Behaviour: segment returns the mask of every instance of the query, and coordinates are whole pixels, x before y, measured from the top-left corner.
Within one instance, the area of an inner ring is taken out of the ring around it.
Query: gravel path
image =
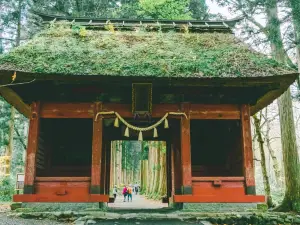
[[[71,225],[73,223],[63,223],[54,221],[46,220],[35,220],[29,219],[15,218],[7,217],[7,213],[3,212],[1,213],[0,214],[0,225],[69,225],[67,224]]]
[[[15,218],[7,217],[5,213],[0,213],[0,225],[72,225],[75,223],[65,223],[48,220],[35,220],[29,219]],[[197,224],[199,225],[199,223],[192,222],[172,221],[102,221],[95,224],[90,224],[93,225],[190,225]]]
[[[133,194],[132,199],[129,203],[127,198],[125,203],[124,200],[123,196],[117,196],[115,203],[109,203],[108,206],[109,207],[113,209],[160,209],[168,207],[168,205],[167,203],[163,203],[160,201],[151,200],[146,198],[142,195],[137,195]]]

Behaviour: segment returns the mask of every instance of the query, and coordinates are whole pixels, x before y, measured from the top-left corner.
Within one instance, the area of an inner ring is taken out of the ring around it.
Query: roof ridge
[[[183,20],[154,19],[136,19],[114,18],[103,18],[83,17],[61,16],[57,15],[53,15],[35,11],[32,12],[41,17],[45,23],[61,21],[63,20],[86,26],[100,27],[110,23],[114,24],[117,28],[124,28],[142,26],[148,25],[149,26],[159,26],[165,28],[169,28],[169,29],[178,27],[187,26],[192,30],[203,29],[218,30],[230,31],[239,22],[244,18],[240,17],[228,20]]]

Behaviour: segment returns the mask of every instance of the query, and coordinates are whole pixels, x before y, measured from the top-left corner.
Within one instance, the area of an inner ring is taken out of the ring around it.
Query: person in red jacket
[[[125,185],[123,189],[122,193],[124,197],[123,203],[124,202],[126,201],[126,199],[128,192],[127,186]]]

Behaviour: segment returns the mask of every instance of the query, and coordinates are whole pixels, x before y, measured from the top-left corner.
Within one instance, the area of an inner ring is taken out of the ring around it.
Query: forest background
[[[237,37],[247,43],[252,49],[262,52],[298,71],[300,64],[300,1],[296,0],[215,0],[211,1],[199,0],[78,0],[0,0],[0,54],[4,54],[13,48],[25,43],[42,29],[41,20],[34,12],[36,11],[50,14],[83,17],[126,18],[143,19],[147,18],[158,19],[187,19],[212,20],[236,17],[243,17],[242,21],[236,28],[234,32]],[[272,207],[279,205],[279,210],[300,210],[300,194],[299,143],[300,127],[299,80],[292,87],[275,102],[254,116],[252,120],[253,126],[253,147],[255,158],[256,181],[258,194],[266,194],[268,198],[268,205]],[[10,201],[13,194],[16,174],[24,171],[24,161],[27,142],[28,128],[28,120],[2,99],[0,103],[0,170],[2,174],[0,189],[0,201]],[[136,145],[131,143],[131,148],[142,148],[141,154],[136,154],[136,157],[143,158],[144,146],[148,144]],[[137,168],[122,163],[125,170],[131,170]],[[161,167],[153,165],[153,170]],[[220,10],[217,14],[216,4]]]

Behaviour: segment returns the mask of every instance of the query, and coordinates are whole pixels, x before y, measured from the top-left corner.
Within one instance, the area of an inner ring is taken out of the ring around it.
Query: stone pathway
[[[115,203],[110,203],[109,202],[108,207],[116,209],[159,209],[163,208],[168,207],[168,204],[167,203],[163,203],[160,201],[151,200],[146,198],[142,195],[139,195],[133,194],[132,198],[132,202],[128,202],[127,198],[125,202],[122,201],[124,200],[123,196],[119,195],[116,200]]]
[[[11,211],[10,210],[10,203],[4,202],[5,203],[0,202],[0,213],[3,212]]]

